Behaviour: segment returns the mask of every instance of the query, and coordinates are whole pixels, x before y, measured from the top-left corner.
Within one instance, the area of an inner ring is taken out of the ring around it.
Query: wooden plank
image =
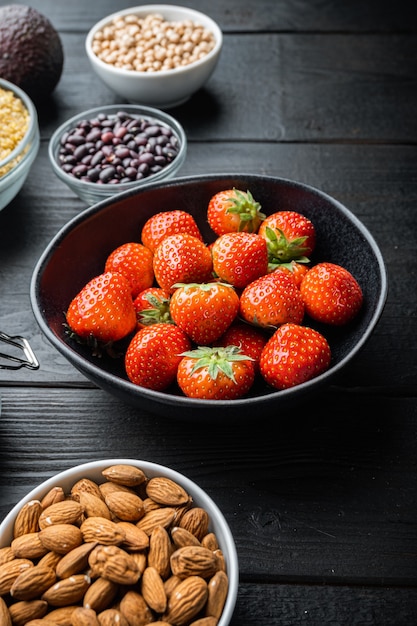
[[[261,624],[272,624],[276,626],[298,626],[302,624],[308,624],[316,626],[336,625],[362,626],[368,624],[383,626],[408,626],[417,622],[416,588],[393,588],[387,587],[380,589],[365,587],[277,585],[252,585],[240,584],[237,604],[230,626],[257,626]]]
[[[210,141],[324,142],[354,143],[358,142],[415,143],[417,136],[417,96],[413,86],[417,68],[414,37],[382,35],[364,36],[247,34],[227,36],[219,64],[207,84],[184,105],[170,111],[184,126],[190,141]],[[49,103],[39,111],[43,137],[49,137],[59,124],[81,111],[105,104],[123,103],[123,99],[108,88],[92,71],[84,49],[83,35],[63,34],[64,47],[72,52],[67,56],[62,77]],[[350,54],[353,45],[357,54]]]
[[[379,585],[417,585],[417,538],[414,530],[417,513],[416,437],[415,404],[414,399],[381,397],[358,393],[323,393],[299,406],[293,414],[277,415],[272,437],[270,422],[257,417],[256,423],[222,424],[221,431],[204,423],[187,424],[134,410],[99,390],[23,388],[17,394],[13,386],[1,389],[2,405],[0,440],[0,517],[4,516],[17,500],[44,479],[73,465],[95,459],[118,457],[144,459],[166,464],[183,473],[207,490],[223,511],[229,523],[237,545],[242,581],[260,582],[270,580],[281,583],[355,583]]]
[[[216,20],[224,31],[246,32],[256,30],[262,31],[293,32],[315,31],[320,32],[342,31],[347,32],[409,32],[416,28],[416,20],[412,0],[399,0],[394,6],[387,0],[369,0],[365,4],[360,0],[351,0],[347,3],[341,0],[324,3],[320,0],[302,0],[295,2],[288,0],[264,0],[261,8],[250,0],[230,0],[226,3],[219,0],[213,0],[208,4],[206,0],[193,0],[192,8],[207,13]],[[117,7],[114,0],[100,0],[100,2],[85,2],[74,0],[70,3],[58,3],[53,0],[32,0],[31,5],[48,16],[57,29],[65,31],[86,31],[97,21],[116,11],[134,6],[130,0],[118,0]],[[177,4],[176,0],[167,0],[164,4]],[[24,0],[18,0],[17,4],[24,4]]]

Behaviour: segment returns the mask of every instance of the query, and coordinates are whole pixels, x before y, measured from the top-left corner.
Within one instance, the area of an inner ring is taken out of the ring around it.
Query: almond
[[[145,550],[149,547],[149,537],[144,531],[140,529],[134,524],[130,522],[118,522],[117,526],[118,525],[122,530],[125,534],[125,538],[121,546],[125,548],[130,552]]]
[[[9,609],[12,620],[13,626],[24,626],[32,620],[41,619],[46,614],[48,607],[47,603],[41,600],[33,600],[31,601],[21,601],[10,605]],[[3,626],[3,622],[1,620],[0,622]]]
[[[52,621],[49,619],[46,618],[42,618],[38,619],[38,618],[31,620],[24,625],[26,626],[58,626],[58,622]]]
[[[23,505],[23,506],[17,514],[13,530],[13,537],[15,538],[25,534],[37,532],[39,530],[38,521],[43,509],[40,500],[32,500]]]
[[[125,532],[114,522],[102,517],[90,517],[85,519],[80,528],[83,538],[85,542],[92,542],[96,541],[104,545],[117,545],[122,543],[125,538]]]
[[[72,550],[62,557],[56,567],[56,573],[59,578],[66,578],[74,574],[80,573],[86,569],[88,564],[88,558],[90,553],[97,544],[96,542],[91,542],[87,543],[83,543]]]
[[[65,501],[55,503],[46,508],[39,517],[39,524],[40,530],[56,524],[74,524],[79,521],[83,512],[83,508],[78,502],[71,500],[63,500]]]
[[[144,472],[140,469],[133,466],[122,464],[118,464],[105,469],[101,474],[108,480],[117,484],[130,487],[137,486],[145,482],[147,478]]]
[[[91,583],[90,579],[87,575],[79,574],[58,581],[43,593],[42,597],[49,605],[57,607],[64,607],[81,601]]]
[[[220,570],[227,571],[224,555],[221,549],[214,550],[214,554],[217,560],[218,568]]]
[[[181,526],[181,520],[184,515],[188,511],[192,508],[192,503],[191,501],[185,505],[180,506],[176,507],[176,509],[175,522],[176,526]]]
[[[16,600],[32,600],[41,596],[43,592],[51,586],[56,581],[56,575],[54,569],[44,566],[37,566],[29,568],[20,574],[15,580],[10,590],[10,595]]]
[[[71,606],[61,607],[50,611],[44,619],[50,620],[54,626],[72,626],[72,615],[74,611],[77,607],[77,605],[73,605]]]
[[[203,537],[201,541],[201,545],[213,551],[217,550],[219,547],[216,536],[213,532],[209,532],[211,533],[208,533]]]
[[[146,603],[142,595],[133,590],[130,590],[125,593],[120,602],[120,610],[124,617],[127,619],[129,626],[145,626],[153,621],[153,615],[150,609]]]
[[[159,509],[162,505],[159,504],[150,498],[147,497],[143,499],[143,504],[145,512],[145,514],[152,510]]]
[[[144,571],[141,578],[141,592],[144,599],[148,606],[157,613],[162,613],[165,611],[167,603],[167,598],[162,578],[155,568],[151,567],[147,567]]]
[[[14,582],[19,575],[28,569],[34,567],[33,562],[28,559],[17,558],[12,561],[9,561],[0,566],[0,596],[9,593],[10,590]]]
[[[183,505],[189,502],[191,498],[187,492],[178,484],[174,481],[165,477],[153,477],[148,482],[146,486],[146,492],[148,497],[160,504],[173,507]]]
[[[171,542],[168,532],[163,526],[156,526],[151,533],[149,540],[148,565],[154,567],[163,579],[165,579],[169,576],[171,572],[170,557],[172,553]]]
[[[183,528],[184,528],[194,535],[201,541],[208,531],[209,521],[209,516],[206,510],[200,507],[193,507],[184,513],[179,521],[178,525]]]
[[[71,489],[71,496],[75,501],[80,501],[80,497],[81,493],[89,493],[99,498],[101,497],[100,490],[98,484],[92,480],[87,478],[82,478],[73,485]]]
[[[121,585],[131,585],[136,583],[140,576],[139,568],[134,558],[125,551],[117,546],[108,546],[98,545],[91,553],[89,557],[89,564],[91,568],[91,572],[93,577],[98,575],[106,579]]]
[[[106,482],[99,485],[99,488],[101,496],[104,500],[106,497],[108,495],[115,492],[119,492],[135,494],[136,493],[133,488],[128,487],[114,483],[110,482]]]
[[[100,626],[96,612],[92,609],[82,607],[78,607],[72,614],[72,626]]]
[[[211,616],[207,616],[209,617],[204,617],[192,622],[189,626],[217,626],[218,624],[218,619],[215,618]]]
[[[148,564],[147,561],[147,557],[145,553],[136,552],[132,552],[134,553],[131,553],[132,558],[134,559],[138,567],[140,575],[140,577],[143,573]]]
[[[43,510],[55,503],[65,500],[65,495],[64,491],[62,487],[56,486],[51,489],[43,498],[41,501],[41,505]]]
[[[171,507],[165,507],[153,510],[152,510],[145,514],[145,515],[137,524],[138,528],[142,529],[146,534],[150,535],[156,526],[161,526],[167,528],[171,525],[175,518],[175,509]]]
[[[101,497],[91,493],[87,492],[79,492],[79,501],[84,511],[85,517],[102,517],[107,519],[111,519],[111,515],[110,511],[108,507]]]
[[[83,540],[83,537],[80,529],[76,526],[72,524],[68,524],[64,523],[58,524],[59,523],[46,527],[39,532],[39,538],[42,544],[48,551],[50,550],[60,554],[66,554],[81,544]]]
[[[222,613],[228,592],[228,577],[224,571],[220,570],[208,581],[208,597],[205,612],[207,616],[211,616],[219,619]]]
[[[16,558],[37,559],[43,557],[49,550],[41,543],[40,539],[39,532],[35,532],[19,536],[12,541],[11,547]]]
[[[109,494],[105,498],[105,502],[114,517],[124,521],[136,522],[143,517],[145,513],[142,500],[138,495],[131,493],[124,493],[120,491],[115,491]]]
[[[172,575],[164,581],[164,587],[167,598],[171,595],[176,586],[180,583],[182,579],[177,576]]]
[[[163,617],[164,620],[177,626],[183,626],[188,623],[201,611],[205,604],[208,596],[207,583],[200,576],[190,576],[184,580],[175,588],[168,601],[168,606],[166,614]]]
[[[217,560],[215,554],[211,551],[201,546],[185,546],[176,550],[171,556],[171,570],[173,574],[183,578],[190,576],[200,576],[203,578],[208,578],[214,575],[218,568]]]
[[[15,556],[11,547],[9,546],[5,546],[7,547],[0,548],[0,567],[4,563],[8,562],[14,559],[16,557]]]
[[[102,612],[98,615],[98,619],[100,626],[130,626],[128,622],[124,616],[118,609],[111,608]]]
[[[188,545],[201,545],[197,537],[184,528],[179,527],[175,527],[171,529],[171,537],[174,543],[177,548],[182,547]]]
[[[115,583],[100,577],[92,583],[84,595],[83,604],[84,608],[91,609],[98,613],[110,607],[120,587]]]
[[[49,551],[38,561],[37,565],[44,565],[56,570],[57,565],[60,560],[62,559],[62,555],[52,551]]]
[[[0,624],[3,626],[12,626],[12,622],[9,610],[4,600],[0,596]]]

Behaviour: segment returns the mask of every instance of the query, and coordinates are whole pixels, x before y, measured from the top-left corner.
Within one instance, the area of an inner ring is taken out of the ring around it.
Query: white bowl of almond
[[[156,623],[162,626],[225,626],[230,623],[237,597],[238,585],[238,560],[233,538],[225,518],[215,503],[199,486],[183,475],[162,465],[129,459],[111,459],[82,464],[55,475],[34,489],[13,508],[0,525],[0,624],[7,624],[56,623],[74,626],[109,624],[126,625]]]
[[[86,52],[93,69],[106,85],[129,102],[164,109],[180,105],[187,100],[207,82],[218,63],[223,41],[222,31],[216,22],[206,14],[187,7],[161,4],[152,4],[132,7],[107,16],[91,27],[86,39]]]

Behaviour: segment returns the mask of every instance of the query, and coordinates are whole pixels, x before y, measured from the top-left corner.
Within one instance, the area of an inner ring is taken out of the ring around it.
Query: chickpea
[[[207,29],[189,20],[181,22],[167,22],[160,14],[149,14],[143,18],[130,14],[115,19],[101,30],[97,32],[92,43],[92,50],[101,60],[114,66],[137,71],[155,72],[185,66],[203,57],[213,49],[215,42],[213,34]]]

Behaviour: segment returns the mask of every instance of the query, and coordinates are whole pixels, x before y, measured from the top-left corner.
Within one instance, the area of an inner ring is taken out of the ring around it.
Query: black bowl
[[[328,195],[310,186],[289,180],[264,176],[226,174],[178,178],[164,183],[149,184],[138,189],[120,193],[85,210],[65,225],[50,243],[36,265],[31,281],[31,303],[36,320],[46,337],[75,367],[100,388],[134,406],[169,418],[192,419],[256,418],[262,414],[280,413],[331,380],[361,349],[373,331],[382,313],[387,293],[387,282],[385,266],[378,246],[364,225],[343,205]],[[209,199],[218,191],[234,187],[251,192],[266,214],[281,210],[296,210],[311,219],[317,231],[317,245],[312,262],[325,260],[345,266],[356,277],[364,292],[364,305],[359,315],[346,327],[321,329],[331,345],[332,354],[331,366],[325,373],[305,383],[280,392],[259,381],[245,398],[226,401],[198,400],[187,398],[175,387],[165,392],[157,392],[137,386],[127,380],[122,361],[104,357],[98,359],[87,349],[70,340],[65,333],[64,313],[75,294],[93,277],[103,271],[105,259],[113,249],[125,242],[140,239],[141,228],[147,219],[156,212],[180,208],[192,213],[208,243],[215,238],[207,223],[206,214]]]

